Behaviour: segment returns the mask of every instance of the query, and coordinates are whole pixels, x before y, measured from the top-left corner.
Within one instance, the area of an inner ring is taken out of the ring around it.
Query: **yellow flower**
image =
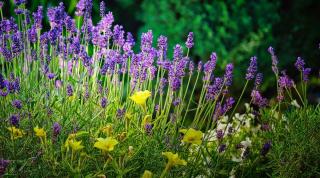
[[[74,101],[76,98],[76,96],[74,95],[70,96],[69,95],[68,99],[70,102]]]
[[[148,170],[145,170],[141,178],[152,178],[152,172]]]
[[[180,129],[180,132],[184,133],[184,136],[182,141],[188,143],[190,143],[200,145],[202,142],[203,133],[200,131],[198,131],[192,128],[188,129]]]
[[[43,128],[39,128],[38,126],[34,128],[35,135],[41,138],[42,138],[46,137],[46,133],[44,129]]]
[[[21,130],[13,126],[14,127],[8,127],[7,129],[10,131],[11,135],[11,139],[15,139],[20,138],[26,133]]]
[[[114,146],[118,144],[118,141],[117,140],[110,137],[106,138],[98,138],[94,145],[94,147],[95,147],[103,151],[108,152],[114,150]]]
[[[166,156],[168,160],[167,167],[169,167],[169,168],[176,165],[187,165],[187,162],[184,160],[179,158],[178,153],[175,154],[171,152],[162,152],[162,155]]]
[[[151,96],[151,92],[147,90],[143,91],[139,91],[133,94],[130,98],[132,100],[137,104],[143,106],[145,106],[146,102],[147,99]]]
[[[70,140],[69,139],[68,144],[71,148],[73,151],[78,151],[84,148],[85,147],[81,145],[82,141]]]

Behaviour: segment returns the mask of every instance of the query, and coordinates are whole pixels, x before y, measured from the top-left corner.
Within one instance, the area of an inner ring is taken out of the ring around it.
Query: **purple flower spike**
[[[106,8],[105,2],[103,1],[101,1],[100,4],[100,16],[103,17],[105,16]]]
[[[0,3],[0,10],[3,6],[4,4],[1,0]]]
[[[9,120],[10,124],[16,127],[18,127],[20,122],[20,116],[18,115],[13,115],[11,116],[10,116]]]
[[[259,73],[256,75],[254,87],[255,88],[257,89],[262,83],[263,78],[263,74],[261,73]]]
[[[151,135],[152,134],[152,130],[153,126],[151,124],[147,123],[146,125],[145,123],[145,130],[148,135]]]
[[[104,108],[106,107],[107,103],[107,98],[103,97],[101,100],[101,107]]]
[[[233,68],[234,68],[232,63],[228,64],[227,64],[224,77],[225,81],[225,85],[227,86],[231,86],[232,82]]]
[[[295,63],[295,67],[300,71],[303,71],[304,69],[305,62],[304,61],[301,57],[298,57]]]
[[[174,60],[179,61],[181,58],[182,60],[183,55],[183,51],[181,46],[178,44],[174,47],[174,55],[173,53]]]
[[[250,61],[250,65],[247,70],[246,76],[246,80],[250,80],[254,79],[255,75],[257,71],[257,59],[254,55],[254,57],[251,57]]]
[[[193,47],[194,44],[193,39],[193,32],[189,32],[188,37],[186,43],[185,43],[187,48],[189,48],[189,49]]]
[[[67,94],[68,96],[72,96],[73,94],[73,89],[71,85],[69,83],[67,86]]]
[[[273,47],[270,46],[268,49],[268,51],[271,55],[272,61],[272,69],[275,74],[278,75],[279,72],[278,68],[277,64],[278,66],[278,59],[276,55],[275,54]]]
[[[303,72],[303,81],[305,82],[309,81],[309,76],[311,72],[311,68],[304,68],[302,72]]]

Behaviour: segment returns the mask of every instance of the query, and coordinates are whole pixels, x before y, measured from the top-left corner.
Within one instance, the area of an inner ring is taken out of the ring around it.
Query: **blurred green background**
[[[298,73],[294,68],[293,64],[296,58],[300,56],[304,58],[308,66],[313,68],[313,76],[318,76],[320,53],[319,47],[320,37],[320,25],[319,20],[320,4],[320,0],[254,0],[250,1],[242,0],[206,0],[105,0],[107,6],[107,10],[112,11],[115,17],[115,23],[123,25],[126,31],[132,32],[138,41],[142,32],[152,29],[154,34],[155,40],[161,34],[167,36],[169,40],[169,50],[177,43],[184,44],[189,31],[194,31],[195,45],[190,54],[192,58],[196,61],[209,59],[210,53],[214,50],[218,55],[218,62],[219,70],[216,72],[222,74],[224,66],[229,62],[233,62],[235,66],[235,76],[233,92],[239,92],[243,84],[243,80],[250,57],[254,55],[258,57],[260,71],[264,74],[265,81],[262,89],[267,96],[274,96],[275,93],[274,86],[275,79],[271,70],[271,60],[267,50],[270,45],[274,47],[279,58],[281,70],[286,69],[288,74],[292,77],[298,79]],[[32,11],[36,10],[38,5],[44,6],[45,11],[48,7],[58,5],[60,1],[65,3],[66,9],[70,15],[74,14],[77,0],[28,0],[27,4],[27,8]],[[14,13],[13,0],[5,1],[4,13],[7,17]],[[99,11],[99,0],[94,0],[93,13],[93,22],[96,23],[100,20]],[[316,88],[311,88],[310,92],[317,95]],[[48,28],[47,21],[45,27]]]

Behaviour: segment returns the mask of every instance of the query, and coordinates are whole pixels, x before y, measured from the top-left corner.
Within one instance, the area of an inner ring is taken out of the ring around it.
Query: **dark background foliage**
[[[195,45],[190,54],[195,61],[203,60],[207,60],[213,51],[217,52],[219,69],[216,73],[221,74],[225,66],[229,61],[235,64],[235,87],[232,88],[233,92],[239,92],[243,84],[241,79],[244,78],[245,72],[249,62],[250,57],[254,55],[258,57],[260,71],[264,73],[265,81],[262,88],[267,95],[274,95],[275,91],[273,86],[275,81],[271,68],[271,60],[267,50],[268,46],[272,45],[276,50],[280,63],[281,70],[286,70],[291,77],[298,79],[298,73],[294,68],[293,63],[299,55],[304,58],[308,66],[313,68],[313,76],[317,77],[319,73],[320,53],[319,47],[320,37],[320,25],[319,21],[320,1],[316,0],[283,0],[279,1],[261,0],[252,1],[240,0],[213,1],[205,0],[159,0],[155,1],[145,0],[105,0],[107,6],[107,10],[112,11],[115,17],[115,23],[123,25],[126,30],[132,32],[138,41],[142,32],[152,29],[154,34],[155,40],[161,34],[167,36],[169,40],[169,50],[177,43],[184,44],[189,31],[193,31],[195,36]],[[78,0],[29,0],[27,3],[27,8],[32,11],[36,10],[38,5],[44,6],[45,11],[48,7],[58,5],[59,1],[64,3],[69,14],[73,14]],[[5,0],[4,15],[8,17],[10,14],[14,14],[13,0]],[[100,20],[99,11],[99,0],[94,0],[92,20],[96,23]],[[312,93],[316,93],[315,88],[311,88]],[[49,27],[48,22],[45,22],[47,28]]]

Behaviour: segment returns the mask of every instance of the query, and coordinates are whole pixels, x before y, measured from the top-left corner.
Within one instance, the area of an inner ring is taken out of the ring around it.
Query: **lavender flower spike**
[[[246,76],[246,80],[250,80],[254,79],[255,75],[257,71],[257,59],[254,55],[254,57],[251,57],[250,61],[250,65],[247,70]]]
[[[189,32],[187,40],[185,44],[187,45],[185,46],[189,49],[192,48],[194,44],[193,39],[193,32]]]
[[[228,64],[227,64],[224,77],[225,79],[225,85],[227,86],[231,86],[232,82],[233,68],[234,68],[232,63]]]
[[[305,62],[304,61],[301,57],[298,57],[295,63],[295,67],[300,71],[303,71],[304,69]]]

